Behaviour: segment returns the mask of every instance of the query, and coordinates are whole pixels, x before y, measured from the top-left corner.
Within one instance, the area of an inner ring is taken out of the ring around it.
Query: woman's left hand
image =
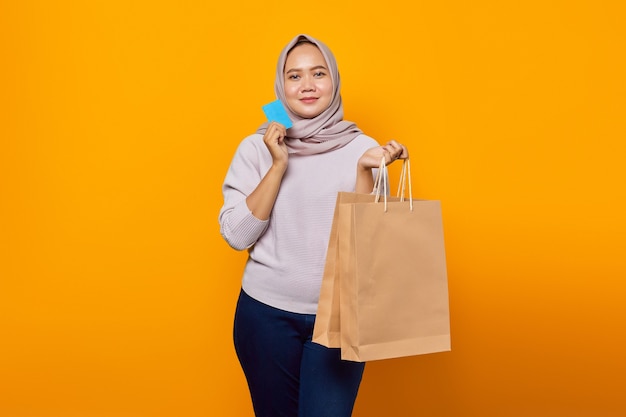
[[[391,140],[384,145],[368,149],[361,157],[359,160],[359,168],[376,168],[380,166],[381,158],[385,157],[385,164],[388,165],[398,159],[407,159],[409,156],[407,148],[403,145],[394,140]]]
[[[379,146],[368,149],[359,159],[357,167],[357,178],[355,188],[356,193],[367,193],[371,192],[373,185],[372,168],[379,168],[383,157],[385,158],[385,164],[387,165],[398,159],[407,159],[409,156],[407,148],[393,139],[383,146]]]

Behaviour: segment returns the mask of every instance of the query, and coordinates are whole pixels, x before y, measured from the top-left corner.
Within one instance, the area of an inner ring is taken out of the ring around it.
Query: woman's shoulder
[[[379,142],[375,139],[363,133],[359,135],[352,141],[355,145],[372,147],[377,146],[379,146]]]
[[[253,133],[243,138],[238,145],[237,150],[238,153],[248,153],[252,152],[257,153],[261,150],[266,149],[265,145],[263,141],[263,135],[257,133]]]
[[[259,134],[255,133],[243,138],[236,146],[232,163],[237,165],[245,162],[247,164],[251,163],[256,164],[260,161],[266,159],[269,154],[263,140],[263,136]]]
[[[367,134],[361,133],[356,139],[362,140],[363,141],[367,141],[374,142],[378,143],[377,140]]]
[[[239,146],[258,146],[259,144],[263,144],[263,135],[262,135],[258,133],[253,133],[243,138],[240,143]]]

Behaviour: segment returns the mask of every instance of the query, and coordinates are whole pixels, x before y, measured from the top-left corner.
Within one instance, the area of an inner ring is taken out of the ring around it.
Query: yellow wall
[[[367,4],[355,1],[277,2],[141,1],[0,1],[0,417],[149,417],[252,416],[248,393],[231,344],[231,323],[245,254],[232,251],[220,238],[217,221],[222,180],[237,143],[264,121],[260,106],[273,100],[274,65],[280,48],[299,31],[323,39],[336,53],[343,79],[346,116],[382,142],[393,137],[409,145],[417,196],[442,200],[448,255],[453,352],[375,362],[368,366],[354,416],[506,417],[511,416],[626,416],[625,383],[626,260],[624,254],[625,222],[626,54],[625,8],[622,1],[452,1],[386,2]]]

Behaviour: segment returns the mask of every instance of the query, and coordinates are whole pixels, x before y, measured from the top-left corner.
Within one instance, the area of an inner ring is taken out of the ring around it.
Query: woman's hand
[[[371,192],[373,187],[372,168],[379,168],[383,156],[385,159],[385,164],[388,165],[398,159],[407,159],[409,156],[407,148],[403,145],[394,140],[392,140],[382,146],[374,147],[367,150],[361,157],[358,162],[357,171],[357,179],[355,189],[356,193],[367,193]]]
[[[263,140],[271,155],[273,160],[273,164],[279,168],[286,169],[288,161],[288,149],[284,139],[286,136],[286,128],[281,124],[277,122],[271,122],[268,126],[263,138]]]
[[[385,159],[385,164],[388,165],[398,159],[407,159],[409,155],[406,147],[393,139],[384,145],[368,149],[360,158],[358,164],[360,169],[364,169],[379,168],[383,156]]]

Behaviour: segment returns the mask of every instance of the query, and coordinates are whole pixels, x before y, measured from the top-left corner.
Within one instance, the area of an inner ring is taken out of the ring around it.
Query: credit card
[[[285,128],[290,128],[293,124],[288,115],[286,110],[283,105],[281,101],[277,99],[277,100],[262,106],[264,112],[269,122],[275,121],[285,126]]]

